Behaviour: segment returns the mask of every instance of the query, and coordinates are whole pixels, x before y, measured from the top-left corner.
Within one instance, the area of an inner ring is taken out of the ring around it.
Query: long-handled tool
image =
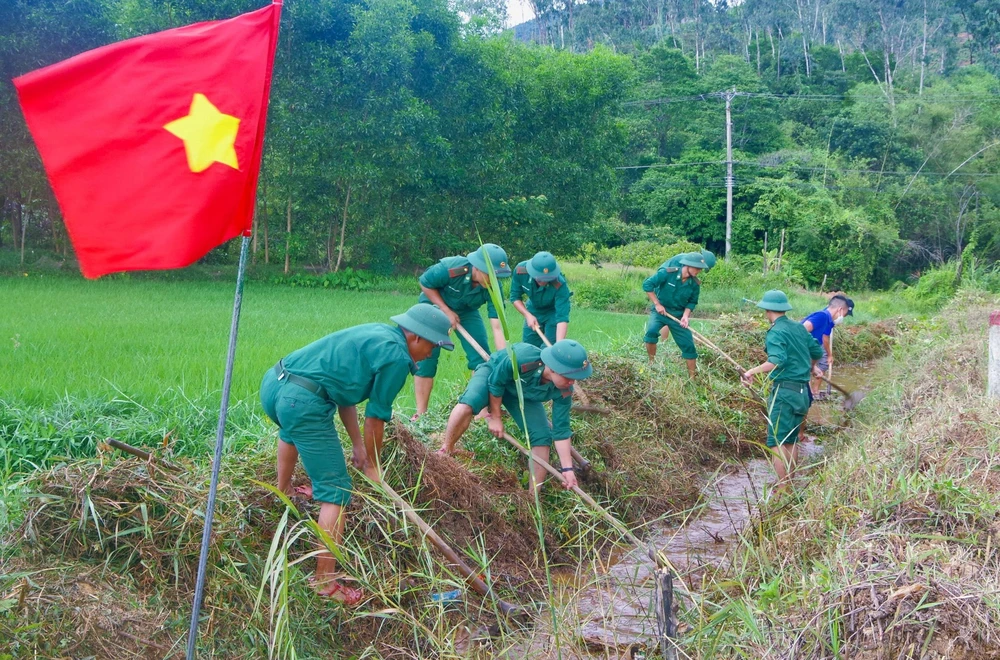
[[[461,558],[415,511],[412,506],[408,503],[383,480],[378,486],[400,507],[404,514],[421,532],[458,570],[472,588],[483,597],[495,599],[500,610],[505,616],[512,616],[518,612],[519,608],[500,599],[483,580],[478,573],[468,566]]]
[[[117,449],[153,464],[175,473],[182,472],[183,468],[157,458],[150,453],[127,444],[112,438],[106,438],[105,443],[110,446]]]
[[[688,329],[691,333],[693,337],[716,351],[743,373],[747,370],[740,365],[740,364],[719,347],[695,330],[689,325]],[[664,315],[678,323],[682,321],[664,310]]]
[[[858,405],[859,402],[865,398],[866,393],[862,391],[857,391],[851,392],[840,386],[835,383],[827,377],[823,376],[818,377],[845,395],[845,400],[843,404],[843,409],[848,412]],[[747,370],[724,351],[712,342],[692,329],[691,328],[692,335],[706,345],[715,350],[744,374]],[[679,322],[680,321],[668,313],[667,316],[672,319]]]
[[[839,391],[844,395],[845,399],[842,405],[845,411],[849,411],[856,407],[866,396],[866,392],[859,390],[852,392],[841,386],[824,376],[819,376],[819,378],[835,389]]]
[[[622,523],[578,486],[573,486],[571,490],[575,493],[602,518],[632,543],[638,547],[645,545]],[[535,456],[523,445],[509,434],[505,432],[503,437],[521,453],[541,466],[565,485],[565,479],[563,475],[547,462]],[[671,570],[675,576],[679,574],[664,554],[654,549],[652,545],[647,545],[647,555],[658,566]],[[691,594],[682,582],[682,593]]]
[[[455,327],[459,333],[479,354],[484,360],[488,361],[490,357],[488,353],[478,343],[464,327],[460,323]],[[579,464],[582,470],[586,472],[592,469],[592,464],[579,453],[575,447],[571,447],[571,452],[573,457]]]

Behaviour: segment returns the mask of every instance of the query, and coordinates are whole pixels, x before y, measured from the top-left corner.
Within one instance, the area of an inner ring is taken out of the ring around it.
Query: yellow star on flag
[[[164,128],[184,142],[187,159],[190,170],[195,173],[201,172],[217,162],[239,170],[234,144],[237,136],[240,119],[220,112],[202,93],[194,93],[188,115],[166,124]]]

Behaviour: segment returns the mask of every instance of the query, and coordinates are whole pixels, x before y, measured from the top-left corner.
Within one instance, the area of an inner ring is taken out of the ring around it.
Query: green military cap
[[[701,253],[692,252],[682,255],[680,262],[683,265],[704,270],[709,268]]]
[[[792,309],[787,296],[783,291],[777,290],[771,290],[764,293],[761,299],[756,306],[764,310],[785,312]]]
[[[498,277],[510,277],[512,273],[508,261],[507,253],[500,246],[490,243],[482,245],[479,249],[467,255],[468,259],[474,267],[484,272],[489,272],[489,267],[486,261],[487,255],[492,263],[493,269]]]
[[[560,375],[573,380],[580,380],[585,379],[592,375],[593,369],[585,349],[575,340],[563,339],[541,351],[541,359],[544,364]]]
[[[540,281],[553,281],[559,278],[560,273],[560,269],[554,256],[548,252],[542,251],[535,254],[531,259],[527,261],[526,266],[529,275],[534,279]]]
[[[706,264],[706,270],[712,268],[716,265],[717,261],[716,257],[713,252],[712,252],[704,248],[701,252],[703,259]]]
[[[406,313],[390,317],[391,320],[403,328],[432,343],[436,346],[450,350],[454,350],[454,345],[449,336],[451,324],[447,316],[437,306],[426,303],[418,303],[410,308]]]

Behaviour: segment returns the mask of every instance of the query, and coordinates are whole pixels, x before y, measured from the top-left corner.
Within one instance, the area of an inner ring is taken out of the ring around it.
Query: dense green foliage
[[[733,252],[774,264],[783,242],[783,268],[805,284],[847,289],[886,288],[956,258],[991,262],[1000,257],[1000,61],[996,54],[997,15],[986,0],[930,0],[922,4],[819,0],[792,4],[753,0],[731,8],[724,3],[534,3],[539,20],[499,35],[503,10],[494,2],[427,0],[290,0],[285,7],[274,82],[254,244],[255,261],[314,271],[367,270],[379,277],[418,270],[441,256],[467,251],[478,237],[503,243],[517,260],[539,249],[592,260],[651,266],[672,242],[689,241],[723,252],[726,228],[724,91],[732,96],[734,177]],[[225,17],[257,6],[257,0],[88,0],[81,2],[10,0],[0,32],[0,80],[100,44],[202,19]],[[0,248],[30,247],[70,255],[70,247],[9,82],[0,86]],[[235,252],[223,246],[206,260],[229,263]],[[352,288],[347,277],[316,285]]]

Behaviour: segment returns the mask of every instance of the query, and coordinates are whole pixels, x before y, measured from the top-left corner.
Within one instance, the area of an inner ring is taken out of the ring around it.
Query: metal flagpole
[[[245,234],[242,239],[230,333],[214,455],[210,486],[206,509],[195,591],[186,652],[187,660],[194,660],[196,653],[196,646],[201,605],[203,598],[206,578],[207,562],[222,455],[230,394],[241,308],[244,280],[250,239]]]

